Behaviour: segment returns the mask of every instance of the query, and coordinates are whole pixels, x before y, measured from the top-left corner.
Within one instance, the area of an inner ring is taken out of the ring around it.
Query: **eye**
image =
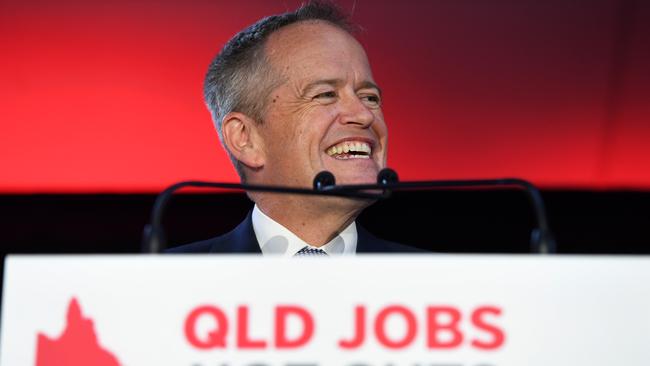
[[[337,95],[335,91],[328,91],[326,92],[320,93],[315,96],[314,99],[322,99],[331,98],[335,98]]]
[[[372,107],[379,107],[381,103],[381,98],[376,94],[362,94],[361,96],[360,94],[360,98],[367,106]]]
[[[338,96],[336,91],[327,91],[315,95],[312,99],[318,102],[318,103],[325,104],[329,104],[335,102]]]

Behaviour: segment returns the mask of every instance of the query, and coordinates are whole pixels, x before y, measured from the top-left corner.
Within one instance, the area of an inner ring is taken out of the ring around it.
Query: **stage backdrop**
[[[356,0],[339,2],[365,30],[359,36],[369,52],[376,79],[385,91],[385,114],[390,130],[390,165],[398,170],[403,179],[524,177],[546,188],[650,188],[650,2],[629,0],[395,1]],[[295,8],[300,1],[149,1],[68,1],[0,0],[0,193],[65,192],[153,192],[181,179],[237,180],[222,150],[202,100],[202,80],[209,61],[234,33],[263,16]]]

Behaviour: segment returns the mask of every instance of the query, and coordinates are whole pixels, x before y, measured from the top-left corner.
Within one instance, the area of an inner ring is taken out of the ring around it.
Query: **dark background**
[[[358,222],[378,236],[437,252],[478,253],[529,253],[529,236],[533,223],[532,210],[524,193],[516,190],[451,190],[395,193],[391,199],[374,204],[361,215]],[[155,195],[134,194],[130,195],[7,195],[0,197],[0,229],[3,233],[3,251],[14,253],[136,253],[140,251],[142,229],[149,220]],[[648,232],[650,193],[629,191],[605,192],[558,190],[546,190],[542,192],[546,203],[550,225],[557,239],[559,254],[650,254],[650,236]],[[241,193],[198,194],[192,193],[175,196],[167,209],[164,222],[170,242],[174,245],[205,239],[227,232],[238,224],[252,207],[252,203]]]

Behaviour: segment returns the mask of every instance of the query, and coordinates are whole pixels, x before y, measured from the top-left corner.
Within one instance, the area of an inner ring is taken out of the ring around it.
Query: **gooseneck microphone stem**
[[[315,176],[313,189],[263,185],[192,181],[181,182],[173,185],[166,189],[157,197],[152,210],[151,223],[145,227],[143,239],[143,251],[150,253],[161,253],[166,247],[166,240],[162,226],[162,219],[167,202],[177,190],[187,187],[204,188],[215,188],[276,193],[343,197],[369,199],[384,199],[390,197],[393,191],[404,191],[427,188],[494,187],[513,186],[523,188],[528,197],[534,212],[535,226],[531,235],[531,250],[540,254],[555,253],[555,242],[548,225],[543,201],[540,191],[531,183],[521,179],[513,178],[474,180],[451,180],[398,182],[397,175],[393,170],[387,168],[380,171],[377,184],[335,185],[334,176],[329,172],[324,171]]]
[[[257,185],[229,183],[194,181],[184,181],[175,184],[169,187],[159,194],[153,206],[150,224],[145,227],[143,238],[143,251],[150,253],[160,253],[166,249],[166,240],[162,226],[162,219],[168,202],[176,191],[186,187],[203,188],[214,188],[251,191],[271,192],[287,194],[294,194],[324,196],[331,196],[372,199],[379,199],[385,196],[382,194],[376,194],[353,191],[325,191],[324,189],[328,187],[327,183],[315,182],[315,189],[297,188],[266,185]]]
[[[385,189],[384,194],[381,198],[387,198],[391,191],[404,191],[416,189],[431,188],[431,189],[440,188],[491,187],[497,187],[510,186],[522,188],[526,194],[533,209],[536,226],[531,233],[531,251],[542,254],[556,253],[556,244],[548,224],[544,202],[541,193],[538,188],[531,183],[525,180],[517,178],[502,178],[500,179],[466,180],[413,181],[377,184],[346,185],[330,186],[324,188],[324,192],[354,192],[381,188]]]

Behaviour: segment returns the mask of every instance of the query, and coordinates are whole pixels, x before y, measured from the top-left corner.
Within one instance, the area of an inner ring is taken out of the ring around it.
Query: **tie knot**
[[[303,248],[294,255],[294,257],[302,257],[321,256],[328,256],[328,255],[324,250],[317,248],[312,248],[308,246],[306,246]]]

